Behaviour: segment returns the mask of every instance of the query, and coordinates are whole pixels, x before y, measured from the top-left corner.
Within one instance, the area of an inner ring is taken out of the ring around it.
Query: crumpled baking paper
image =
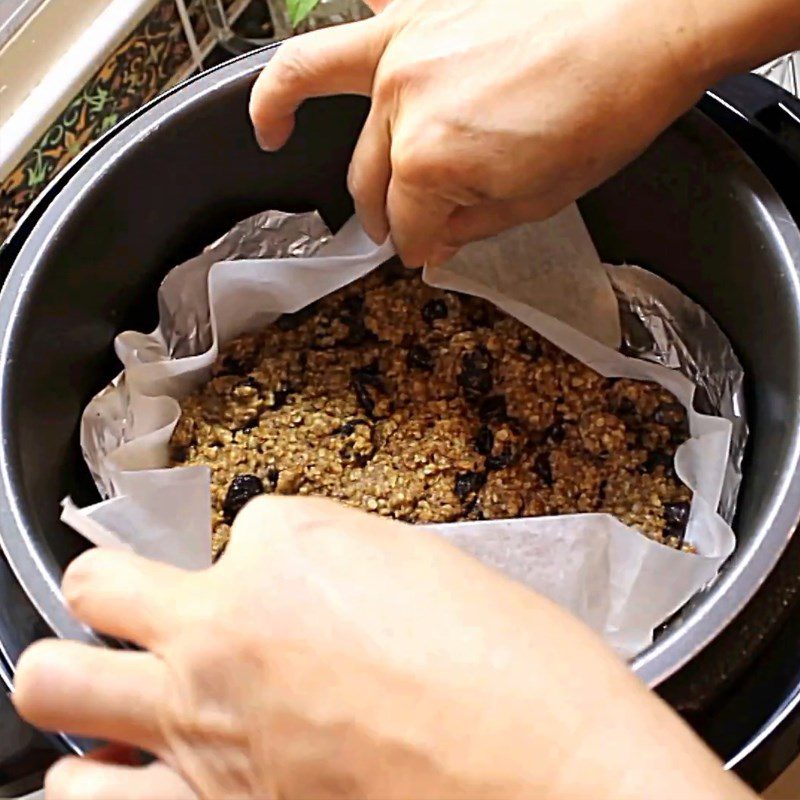
[[[626,267],[603,267],[575,205],[546,222],[527,225],[467,248],[447,264],[422,274],[428,284],[482,296],[605,376],[655,381],[671,391],[687,410],[692,438],[676,451],[676,473],[694,492],[686,538],[698,553],[679,552],[652,541],[607,514],[593,514],[445,524],[430,528],[487,563],[560,603],[596,629],[622,656],[633,656],[652,642],[653,630],[713,578],[736,544],[730,527],[717,511],[726,485],[731,514],[739,476],[737,459],[728,457],[734,421],[741,442],[745,434],[740,407],[726,419],[693,410],[694,383],[679,371],[617,352],[622,339],[620,307]],[[220,347],[245,331],[258,329],[367,274],[394,254],[390,243],[377,247],[353,219],[332,238],[317,214],[292,215],[268,211],[244,221],[198,257],[170,271],[159,292],[160,325],[151,335],[127,331],[115,338],[115,350],[125,369],[118,378],[90,402],[82,417],[81,441],[86,461],[103,496],[109,499],[82,510],[65,500],[62,519],[99,546],[128,547],[141,554],[193,570],[210,565],[211,540],[209,470],[201,466],[167,469],[169,438],[180,413],[179,399],[207,380]],[[688,348],[674,366],[697,366],[696,353]],[[683,297],[680,305],[708,320],[707,314]],[[654,325],[646,326],[653,340],[667,341]],[[725,338],[709,320],[714,335]]]

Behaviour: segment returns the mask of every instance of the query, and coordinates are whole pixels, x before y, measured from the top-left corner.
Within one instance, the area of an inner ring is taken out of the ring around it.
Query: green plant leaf
[[[286,0],[291,23],[293,27],[297,27],[314,9],[321,0]]]

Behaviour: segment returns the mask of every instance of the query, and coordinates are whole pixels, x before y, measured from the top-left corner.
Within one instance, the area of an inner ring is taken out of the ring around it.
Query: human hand
[[[587,629],[555,606],[420,529],[346,509],[326,500],[271,497],[255,498],[238,516],[228,550],[211,569],[193,574],[120,552],[94,549],[80,557],[65,573],[63,593],[76,616],[101,632],[137,643],[145,652],[110,650],[72,642],[42,641],[22,655],[13,700],[23,716],[38,726],[129,744],[156,755],[160,764],[146,769],[70,760],[56,768],[48,783],[49,798],[117,797],[113,782],[122,780],[131,797],[189,797],[191,789],[203,798],[503,798],[510,797],[572,798],[747,797],[684,726]],[[667,763],[681,764],[681,770],[664,771]]]
[[[648,0],[517,0],[456,2],[441,0],[377,0],[371,5],[382,12],[370,20],[306,34],[284,43],[262,73],[253,90],[250,109],[257,136],[268,149],[280,148],[292,132],[294,111],[307,97],[345,93],[371,95],[372,107],[352,159],[348,182],[360,218],[371,238],[382,242],[390,230],[399,255],[410,266],[444,261],[462,245],[520,223],[552,215],[631,161],[715,80],[744,65],[755,66],[795,40],[800,47],[800,5],[794,0]]]
[[[60,800],[139,800],[146,797],[161,800],[197,800],[197,796],[188,785],[173,769],[158,761],[143,765],[140,753],[134,748],[112,744],[95,750],[83,759],[74,756],[62,758],[46,775],[44,791],[45,798]]]
[[[554,0],[454,3],[450,0],[395,0],[376,17],[355,24],[315,32],[284,43],[254,85],[250,111],[260,142],[275,150],[290,136],[295,108],[307,97],[345,92],[372,95],[372,107],[351,162],[348,184],[364,227],[374,240],[382,241],[390,230],[401,258],[410,266],[441,261],[466,242],[491,235],[520,222],[548,217],[622,167],[701,94],[708,77],[687,0]]]

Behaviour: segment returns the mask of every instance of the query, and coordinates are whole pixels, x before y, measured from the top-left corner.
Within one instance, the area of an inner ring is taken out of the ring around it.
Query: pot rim
[[[57,238],[58,221],[69,215],[113,163],[151,134],[154,130],[219,89],[254,77],[273,55],[278,43],[230,61],[184,82],[140,109],[95,145],[92,153],[42,212],[20,249],[0,293],[0,423],[9,431],[11,409],[7,389],[9,356],[21,318],[20,307],[41,258]],[[781,556],[800,521],[800,437],[795,437],[787,457],[788,467],[776,485],[770,511],[759,527],[764,532],[748,558],[729,563],[682,625],[666,631],[662,637],[631,661],[632,670],[650,686],[657,686],[680,669],[715,638],[751,600]],[[14,486],[14,465],[4,442],[0,448],[0,545],[16,576],[35,608],[57,636],[101,644],[99,636],[69,615],[56,578],[62,570],[46,547],[40,546],[27,530],[19,491]],[[800,262],[800,231],[778,194],[754,163],[746,158],[759,178],[760,198],[785,251],[786,262],[795,265],[788,277],[795,300],[795,308],[800,309],[800,279],[796,270]],[[736,149],[743,152],[717,125],[696,110],[689,113],[699,115]]]

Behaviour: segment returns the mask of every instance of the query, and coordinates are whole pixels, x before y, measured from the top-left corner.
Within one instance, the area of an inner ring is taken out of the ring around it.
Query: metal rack
[[[796,96],[800,97],[800,52],[787,55],[769,63],[755,71],[759,74],[771,80]]]
[[[271,35],[265,38],[250,38],[239,35],[220,0],[200,0],[200,4],[208,20],[212,32],[220,46],[232,54],[239,55],[261,47],[271,42],[287,38],[297,33],[302,33],[317,28],[366,18],[371,13],[361,0],[321,0],[307,18],[296,27],[292,25],[285,0],[253,0],[265,5],[268,9],[272,25]]]

